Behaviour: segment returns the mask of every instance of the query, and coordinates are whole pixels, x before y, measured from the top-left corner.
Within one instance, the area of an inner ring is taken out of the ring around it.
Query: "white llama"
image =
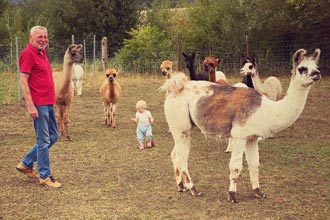
[[[81,65],[77,64],[76,63],[73,67],[72,83],[73,92],[74,91],[76,91],[76,94],[79,96],[83,95],[82,94],[82,86],[83,80],[84,70]],[[74,92],[73,93],[74,95]]]
[[[283,89],[279,79],[273,76],[269,77],[263,82],[260,79],[257,67],[257,61],[255,56],[252,56],[251,60],[247,56],[242,56],[242,60],[243,66],[240,71],[241,74],[247,76],[247,75],[251,75],[252,80],[254,88],[260,93],[265,95],[269,98],[276,101],[282,98]]]
[[[293,124],[301,114],[305,105],[308,94],[314,82],[320,79],[321,75],[317,68],[317,63],[321,52],[317,48],[311,56],[307,56],[305,49],[300,49],[293,54],[293,66],[291,80],[286,96],[282,99],[278,101],[274,101],[252,89],[224,86],[205,81],[188,81],[186,76],[182,73],[173,76],[166,85],[169,92],[164,104],[165,116],[174,141],[174,147],[171,154],[178,191],[190,190],[192,195],[202,195],[196,189],[190,176],[188,169],[188,160],[190,148],[191,136],[191,129],[193,124],[197,126],[205,136],[216,138],[227,137],[231,138],[232,150],[229,166],[230,171],[229,202],[237,203],[236,195],[238,179],[243,166],[243,155],[245,151],[253,191],[256,198],[263,198],[266,196],[260,191],[259,178],[259,157],[258,144],[259,138],[266,138],[270,137]]]

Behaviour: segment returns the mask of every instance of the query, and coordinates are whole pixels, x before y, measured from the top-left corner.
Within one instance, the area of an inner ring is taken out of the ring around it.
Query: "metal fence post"
[[[96,56],[95,58],[96,54],[95,56],[96,50],[96,42],[95,44],[96,40],[96,36],[94,34],[93,41],[93,68],[94,74],[95,76],[96,66],[96,62],[95,64],[96,60]]]
[[[86,42],[84,39],[83,41],[84,47],[83,45],[84,51],[84,73],[86,73],[87,60],[86,59]]]

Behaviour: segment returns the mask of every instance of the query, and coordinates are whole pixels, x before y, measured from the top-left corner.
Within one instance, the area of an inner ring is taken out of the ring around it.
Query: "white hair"
[[[47,33],[47,28],[42,26],[35,26],[33,27],[32,27],[30,31],[30,35],[34,35],[37,29],[38,30],[45,30]]]

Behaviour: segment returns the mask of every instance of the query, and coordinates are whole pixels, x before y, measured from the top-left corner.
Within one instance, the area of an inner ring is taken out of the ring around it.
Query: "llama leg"
[[[60,138],[62,137],[63,133],[63,110],[61,105],[57,104],[55,105],[56,113],[56,118],[58,129],[60,134]]]
[[[76,82],[77,86],[76,84],[77,90],[77,95],[80,96],[82,95],[82,79],[78,79],[77,84]]]
[[[107,124],[107,109],[106,104],[104,101],[103,103],[104,117],[104,122],[106,126]]]
[[[116,122],[115,118],[116,108],[116,104],[112,104],[111,112],[111,116],[112,126],[114,128],[116,128]]]
[[[236,196],[238,178],[241,172],[243,164],[243,157],[244,151],[246,147],[246,140],[244,139],[236,139],[232,138],[231,145],[231,151],[232,151],[229,165],[230,173],[229,177],[230,181],[229,194],[229,201],[233,203],[237,203]]]
[[[227,147],[225,151],[225,153],[227,153],[231,152],[232,145],[231,147],[232,144],[231,142],[232,140],[232,138],[228,138],[228,143]]]
[[[105,121],[105,125],[108,126],[112,125],[111,124],[110,117],[110,104],[106,104],[105,102],[104,107]]]
[[[175,143],[175,146],[171,153],[172,158],[178,191],[182,192],[186,190],[186,189],[190,190],[192,195],[197,196],[203,195],[201,194],[203,193],[199,193],[194,186],[188,170],[188,162],[190,150],[191,135],[191,131],[190,129],[185,131],[179,132],[174,132],[173,135]]]
[[[70,141],[72,140],[69,133],[69,116],[70,108],[71,104],[69,103],[65,106],[62,107],[64,108],[63,115],[63,126],[64,124],[63,134],[66,138],[69,142]]]
[[[258,140],[255,136],[255,138],[248,140],[246,150],[246,158],[248,165],[250,177],[251,184],[254,191],[254,196],[257,198],[264,198],[267,196],[260,191],[259,180],[259,157],[258,144]]]

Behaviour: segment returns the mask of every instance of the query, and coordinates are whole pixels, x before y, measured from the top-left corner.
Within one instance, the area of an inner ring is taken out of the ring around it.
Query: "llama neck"
[[[188,68],[190,76],[190,79],[193,80],[197,80],[197,78],[194,66],[193,64],[190,68]]]
[[[212,68],[208,71],[209,81],[212,82],[216,82],[216,80],[215,69],[212,69]]]
[[[252,80],[253,84],[253,86],[259,93],[264,94],[265,94],[265,89],[263,83],[260,78],[258,73],[257,71],[255,76],[250,76]]]
[[[73,69],[73,63],[68,61],[71,58],[67,58],[67,55],[64,56],[63,69],[64,79],[63,81],[62,88],[64,91],[68,91],[71,86],[71,82]]]
[[[301,114],[304,108],[307,98],[311,86],[304,88],[297,82],[292,78],[286,95],[282,100],[276,101],[265,99],[264,98],[265,104],[261,106],[260,111],[261,115],[257,116],[258,120],[263,120],[262,124],[269,128],[263,130],[268,130],[272,135],[292,125],[298,118]],[[260,126],[260,129],[263,129],[262,126]]]
[[[110,100],[114,100],[115,96],[115,85],[114,81],[110,82],[109,80],[109,98]]]
[[[253,84],[251,75],[245,75],[243,78],[242,82],[248,86],[250,88],[254,88],[254,85]]]

